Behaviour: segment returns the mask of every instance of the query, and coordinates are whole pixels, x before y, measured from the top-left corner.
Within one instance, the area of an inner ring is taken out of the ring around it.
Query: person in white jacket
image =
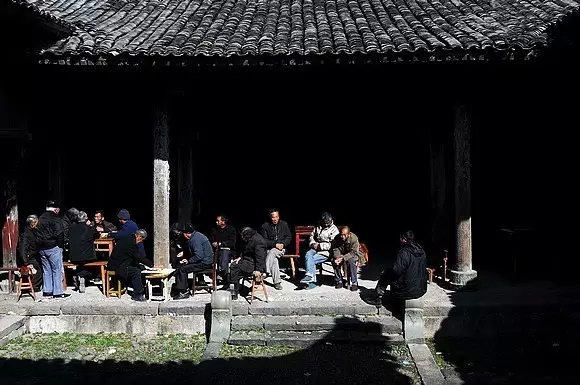
[[[308,285],[304,289],[313,289],[317,287],[316,282],[316,265],[327,261],[330,257],[331,244],[340,231],[334,223],[331,214],[326,212],[321,215],[320,225],[316,226],[310,237],[309,244],[310,248],[305,255],[306,276],[300,282]]]

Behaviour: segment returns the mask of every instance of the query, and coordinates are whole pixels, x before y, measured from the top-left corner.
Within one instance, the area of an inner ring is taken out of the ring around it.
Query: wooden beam
[[[154,245],[154,259],[155,263],[164,267],[170,267],[169,252],[170,248],[169,235],[169,193],[170,180],[169,159],[169,135],[168,108],[166,102],[164,102],[154,108],[154,170],[153,181],[154,195],[153,199],[154,223],[153,235]]]

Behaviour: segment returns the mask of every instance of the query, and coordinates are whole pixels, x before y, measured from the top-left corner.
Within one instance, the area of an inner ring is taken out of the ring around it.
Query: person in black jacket
[[[99,235],[95,227],[91,226],[86,213],[80,210],[77,217],[77,222],[71,225],[69,231],[69,261],[78,264],[77,269],[77,273],[74,277],[74,281],[76,290],[81,293],[85,293],[85,285],[86,281],[91,279],[91,273],[83,267],[85,263],[92,262],[97,260],[94,241]]]
[[[46,212],[39,217],[39,225],[37,233],[39,252],[43,269],[43,296],[57,298],[65,298],[71,295],[64,293],[63,280],[63,251],[65,240],[63,226],[61,220],[58,216],[60,209],[59,204],[54,201],[48,201],[46,207]]]
[[[376,288],[378,302],[382,304],[382,298],[386,291],[387,286],[391,285],[390,292],[394,298],[404,300],[421,298],[426,292],[427,288],[426,255],[421,246],[415,241],[415,237],[413,232],[409,230],[400,235],[401,247],[397,255],[396,260],[392,268],[387,270],[382,273]]]
[[[127,281],[130,281],[129,284],[133,289],[131,295],[131,299],[137,301],[147,301],[143,294],[144,290],[141,274],[141,269],[139,263],[149,267],[153,267],[153,262],[142,256],[138,246],[141,243],[147,238],[147,233],[144,229],[139,229],[132,235],[127,235],[120,238],[117,242],[114,248],[106,268],[113,271]]]
[[[235,250],[237,237],[236,230],[234,227],[228,224],[228,217],[224,215],[220,215],[216,217],[216,227],[212,229],[210,236],[210,240],[214,249],[218,252],[218,257],[219,273],[222,277],[224,287],[229,285],[228,274],[229,276],[229,265]]]
[[[237,301],[240,288],[240,279],[244,276],[257,276],[264,273],[266,269],[265,263],[266,259],[266,240],[253,229],[249,227],[245,227],[241,232],[241,237],[245,244],[245,248],[241,256],[233,260],[230,269],[231,280],[234,284],[234,290],[232,294],[232,299]]]
[[[292,239],[292,235],[288,225],[285,221],[280,220],[279,212],[276,208],[269,211],[270,220],[264,223],[261,227],[261,234],[266,242],[266,246],[268,250],[266,260],[266,272],[272,275],[272,277],[275,289],[282,290],[279,266],[279,258],[283,256]]]
[[[24,232],[20,235],[19,244],[19,253],[18,266],[26,266],[29,268],[32,275],[32,280],[34,291],[39,292],[42,286],[42,269],[39,262],[37,234],[37,230],[39,222],[37,215],[29,215],[26,220],[26,226]]]
[[[117,231],[117,227],[112,223],[105,220],[104,212],[101,210],[96,210],[94,216],[94,221],[90,225],[94,226],[99,234],[104,233],[112,233]]]
[[[186,255],[188,251],[187,243],[187,239],[185,238],[183,233],[184,229],[184,225],[180,223],[176,222],[171,225],[170,232],[170,263],[172,268],[176,269],[180,267],[180,264],[178,259],[178,255],[183,257],[185,254],[185,258],[189,259],[190,258]]]

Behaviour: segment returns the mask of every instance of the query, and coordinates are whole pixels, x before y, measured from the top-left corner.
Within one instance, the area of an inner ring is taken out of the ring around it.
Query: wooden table
[[[99,238],[94,241],[95,247],[95,251],[107,251],[108,253],[109,258],[113,251],[115,240],[112,238]]]

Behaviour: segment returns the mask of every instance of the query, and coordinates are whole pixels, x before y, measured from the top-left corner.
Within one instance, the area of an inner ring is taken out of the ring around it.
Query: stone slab
[[[444,376],[436,363],[429,349],[426,344],[408,344],[409,349],[414,362],[424,385],[442,385],[446,383]]]
[[[50,316],[33,316],[29,318],[29,331],[32,333],[64,333],[64,332],[93,334],[100,333],[113,333],[142,334],[151,335],[160,333],[165,334],[173,334],[177,333],[188,334],[194,334],[205,333],[206,329],[206,324],[204,316],[200,315],[176,316],[152,316],[138,315],[119,314],[115,315],[72,315]]]
[[[172,301],[160,303],[158,306],[158,315],[202,315],[206,314],[209,310],[209,305],[205,303],[201,302],[197,302],[185,301],[182,300],[178,301]]]
[[[5,337],[9,335],[13,331],[18,329],[25,325],[26,321],[26,317],[22,316],[12,315],[5,315],[0,317],[0,339]]]
[[[130,301],[129,302],[120,300],[115,298],[111,298],[105,302],[89,302],[81,304],[72,302],[67,302],[63,301],[60,310],[63,315],[137,315],[150,316],[157,315],[159,304],[157,303],[153,303]]]
[[[252,331],[250,330],[256,331],[263,330],[265,322],[266,316],[236,316],[232,318],[231,327],[231,331]]]

